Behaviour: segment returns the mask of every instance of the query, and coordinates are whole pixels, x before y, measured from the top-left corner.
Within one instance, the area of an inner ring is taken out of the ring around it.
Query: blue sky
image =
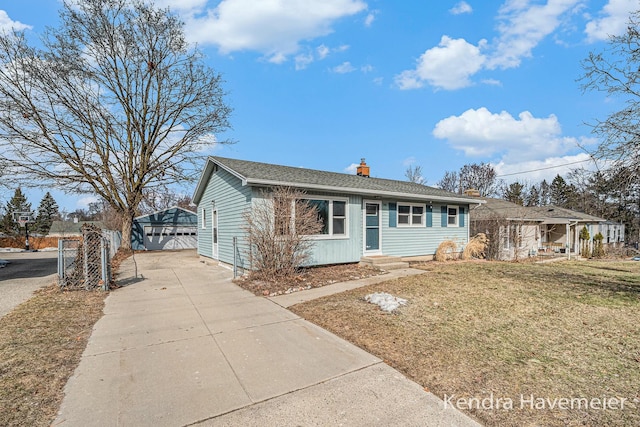
[[[232,129],[217,138],[237,140],[237,144],[219,147],[214,154],[243,159],[340,172],[351,172],[363,156],[377,178],[403,179],[408,165],[421,166],[428,185],[434,185],[447,170],[456,170],[468,162],[490,162],[505,179],[532,182],[566,173],[571,167],[594,167],[585,151],[598,145],[586,123],[602,119],[621,105],[619,100],[609,98],[603,93],[582,93],[578,79],[582,76],[581,60],[605,47],[608,35],[624,32],[629,12],[640,8],[638,0],[507,0],[503,1],[345,0],[155,0],[158,6],[168,6],[185,20],[187,37],[207,54],[207,62],[224,76],[229,103],[233,108]],[[0,28],[21,27],[34,34],[57,24],[58,0],[0,0]],[[58,204],[70,211],[85,205],[91,195],[65,195],[52,189]],[[47,189],[28,192],[35,208]]]

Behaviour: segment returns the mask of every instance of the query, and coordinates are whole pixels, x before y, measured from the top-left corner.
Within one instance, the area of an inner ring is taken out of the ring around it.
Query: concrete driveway
[[[257,297],[232,284],[230,270],[201,264],[193,251],[178,252],[149,252],[136,255],[139,278],[135,279],[131,260],[123,264],[119,280],[129,285],[112,292],[106,301],[104,317],[96,324],[80,364],[65,388],[65,397],[54,426],[199,426],[330,425],[477,426],[474,421],[450,407],[445,410],[442,401],[365,351],[302,319],[268,299]]]
[[[57,262],[57,251],[48,251],[46,252],[0,252],[0,259],[9,261],[6,267],[0,268],[0,317],[5,315],[18,305],[31,297],[34,291],[52,283],[56,280]]]

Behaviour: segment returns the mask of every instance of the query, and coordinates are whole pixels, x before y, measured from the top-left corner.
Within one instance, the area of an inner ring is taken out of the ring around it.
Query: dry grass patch
[[[57,286],[52,285],[39,291],[30,299],[0,319],[0,426],[49,426],[54,419],[63,397],[63,388],[79,362],[83,351],[91,334],[94,323],[101,317],[106,293],[99,291],[92,292],[80,291],[60,291]]]
[[[440,262],[444,261],[451,260],[458,258],[459,254],[457,253],[458,247],[456,242],[451,240],[446,240],[441,242],[436,251],[434,256],[434,260]]]
[[[280,277],[273,280],[265,280],[261,278],[256,278],[250,275],[247,277],[241,277],[235,280],[235,283],[255,294],[261,296],[274,296],[323,286],[346,281],[355,280],[387,273],[378,269],[353,263],[350,264],[344,264],[325,266],[302,268],[292,277]]]
[[[470,409],[465,411],[488,426],[640,425],[640,263],[624,262],[566,262],[550,264],[524,264],[489,262],[447,264],[435,263],[425,264],[426,274],[382,283],[294,306],[294,312],[347,339],[381,358],[441,398],[454,395],[458,398],[509,398],[513,400],[513,409]],[[624,410],[575,409],[571,410],[520,408],[521,396],[547,399],[562,398],[627,398]],[[396,314],[385,314],[376,306],[364,302],[363,297],[370,292],[386,292],[409,300],[409,305],[400,309]]]

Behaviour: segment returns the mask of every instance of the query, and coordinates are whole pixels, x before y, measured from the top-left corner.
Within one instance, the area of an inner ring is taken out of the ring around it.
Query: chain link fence
[[[110,240],[104,236],[100,228],[90,224],[85,224],[82,228],[82,240],[60,239],[58,245],[58,279],[60,287],[72,289],[84,289],[89,290],[99,288],[108,290],[112,281],[111,266],[112,246]]]

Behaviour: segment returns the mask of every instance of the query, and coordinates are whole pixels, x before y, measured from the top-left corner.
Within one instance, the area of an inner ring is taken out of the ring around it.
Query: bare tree
[[[453,171],[447,171],[442,179],[436,183],[438,187],[451,192],[461,194],[467,190],[473,189],[478,190],[481,197],[491,197],[496,196],[503,181],[497,179],[497,174],[494,168],[489,163],[479,163],[467,164],[462,167],[459,172]]]
[[[631,13],[626,32],[619,36],[610,36],[608,46],[601,52],[597,53],[591,52],[586,60],[582,62],[585,73],[582,79],[582,91],[596,91],[605,92],[611,97],[620,97],[624,103],[624,107],[620,110],[613,113],[604,120],[599,120],[593,124],[593,131],[602,141],[595,154],[596,158],[608,159],[616,169],[631,167],[635,175],[639,176],[640,166],[640,59],[638,52],[640,45],[640,11]]]
[[[290,277],[309,260],[314,242],[310,237],[319,234],[322,230],[324,225],[316,208],[305,199],[305,193],[299,190],[288,187],[277,187],[271,192],[263,192],[263,197],[255,202],[250,209],[243,214],[244,228],[248,243],[248,254],[253,274],[265,280],[271,281],[279,278]]]
[[[442,179],[435,184],[440,188],[447,191],[455,193],[461,193],[459,182],[458,172],[454,171],[446,171]]]
[[[30,44],[24,31],[0,34],[0,160],[8,163],[16,176],[67,190],[93,193],[107,202],[122,218],[123,249],[130,248],[131,225],[146,189],[158,185],[166,185],[194,178],[208,149],[217,143],[215,135],[228,127],[229,107],[225,104],[221,76],[204,64],[202,54],[186,42],[182,22],[167,9],[161,10],[139,0],[84,0],[64,2],[60,14],[60,27],[47,30],[39,48]]]
[[[464,165],[461,169],[459,174],[461,191],[463,192],[468,189],[474,189],[479,191],[482,197],[490,197],[496,195],[500,186],[500,184],[497,179],[497,173],[491,164],[482,162]]]
[[[145,189],[143,198],[140,204],[139,209],[140,214],[146,214],[166,209],[175,206],[181,207],[185,209],[191,209],[191,197],[187,195],[174,190],[165,186],[159,186]]]
[[[411,182],[423,185],[425,185],[426,181],[423,176],[422,171],[422,167],[418,165],[416,166],[409,165],[409,166],[405,172],[405,177]]]

